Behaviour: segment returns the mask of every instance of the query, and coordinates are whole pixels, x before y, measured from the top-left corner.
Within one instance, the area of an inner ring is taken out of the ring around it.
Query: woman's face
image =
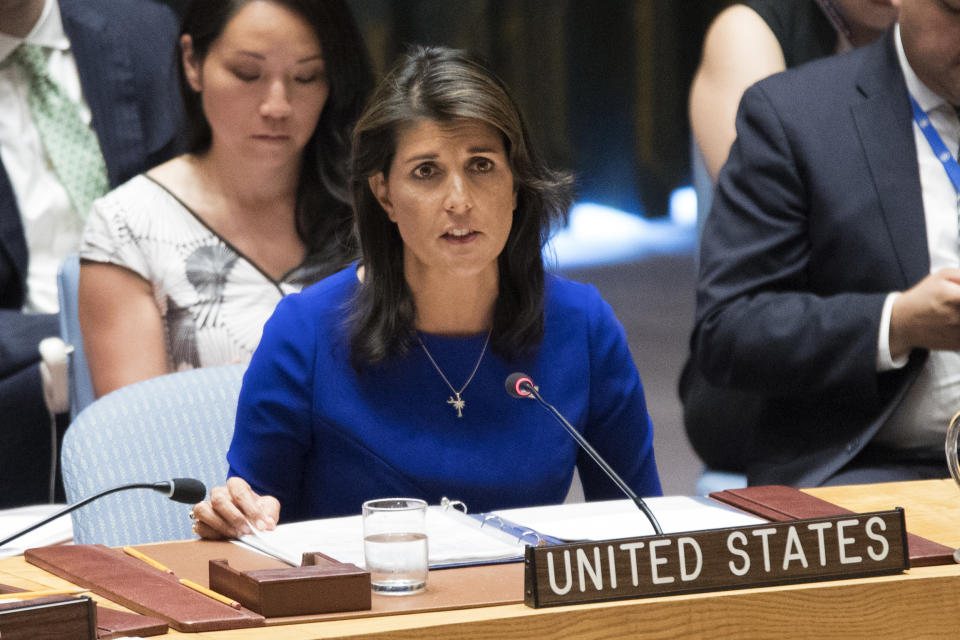
[[[502,135],[495,127],[476,120],[464,119],[451,122],[421,120],[398,133],[395,155],[387,178],[381,173],[370,178],[370,188],[391,220],[396,224],[404,243],[404,267],[408,281],[428,282],[430,277],[455,278],[494,276],[498,273],[497,260],[507,241],[517,203],[515,186]]]
[[[229,21],[220,37],[212,43],[205,58],[200,60],[194,55],[190,35],[181,38],[186,76],[193,89],[201,93],[204,112],[212,130],[212,149],[226,151],[226,157],[255,159],[260,162],[288,162],[299,157],[315,128],[329,93],[321,45],[313,29],[302,16],[281,5],[263,0],[257,0],[246,5]]]

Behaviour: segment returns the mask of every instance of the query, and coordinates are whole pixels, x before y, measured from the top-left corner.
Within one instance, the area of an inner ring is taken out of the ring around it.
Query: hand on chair
[[[280,510],[280,503],[273,496],[261,496],[254,492],[246,481],[238,477],[233,477],[227,480],[226,486],[214,487],[210,492],[210,500],[197,503],[190,511],[190,517],[194,520],[193,531],[201,537],[211,539],[234,538],[244,534],[252,533],[251,526],[261,530],[271,530],[275,528]]]

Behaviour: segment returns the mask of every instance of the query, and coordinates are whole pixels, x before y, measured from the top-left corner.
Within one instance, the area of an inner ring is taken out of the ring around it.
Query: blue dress
[[[399,357],[355,373],[350,364],[344,309],[358,285],[355,265],[281,301],[268,323],[242,383],[234,436],[228,454],[231,474],[245,478],[256,492],[275,496],[281,503],[281,521],[358,514],[363,500],[394,496],[417,497],[436,505],[444,496],[465,502],[471,512],[562,502],[578,465],[587,500],[623,497],[615,485],[542,406],[532,400],[511,398],[503,384],[510,372],[523,371],[533,377],[545,399],[556,406],[640,496],[661,495],[653,448],[652,430],[639,377],[619,322],[594,287],[547,275],[544,338],[535,355],[511,364],[488,349],[463,397],[462,419],[447,401],[453,395],[420,347]],[[475,365],[486,336],[453,338],[421,333],[423,341],[452,384],[459,389]]]

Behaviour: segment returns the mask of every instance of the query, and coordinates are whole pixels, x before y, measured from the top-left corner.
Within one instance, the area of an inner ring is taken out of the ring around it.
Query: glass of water
[[[960,486],[960,412],[954,415],[949,424],[946,435],[945,446],[945,453],[948,467],[951,475],[956,483]],[[960,563],[960,548],[957,548],[953,555],[955,562]]]
[[[953,416],[949,424],[946,436],[945,447],[945,451],[947,463],[951,475],[957,484],[960,485],[960,411]]]
[[[385,595],[408,595],[418,593],[425,589],[428,569],[428,543],[426,531],[426,514],[427,504],[422,500],[410,498],[386,498],[367,501],[362,506],[365,566],[371,572],[371,583],[373,592]]]

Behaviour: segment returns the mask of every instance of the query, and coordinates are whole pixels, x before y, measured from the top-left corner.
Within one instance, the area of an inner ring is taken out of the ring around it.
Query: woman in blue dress
[[[562,502],[578,467],[587,500],[622,497],[617,487],[540,405],[507,395],[503,382],[513,371],[524,371],[639,495],[661,494],[653,451],[652,429],[639,377],[619,321],[593,287],[545,274],[541,251],[552,223],[564,219],[571,200],[571,176],[548,169],[533,151],[520,113],[501,81],[463,52],[442,48],[418,48],[403,58],[380,84],[354,130],[351,188],[362,261],[279,303],[244,378],[234,436],[228,454],[231,478],[192,510],[197,534],[213,538],[273,527],[276,522],[359,513],[363,500],[400,494],[437,503],[445,496],[465,502],[472,511]]]

